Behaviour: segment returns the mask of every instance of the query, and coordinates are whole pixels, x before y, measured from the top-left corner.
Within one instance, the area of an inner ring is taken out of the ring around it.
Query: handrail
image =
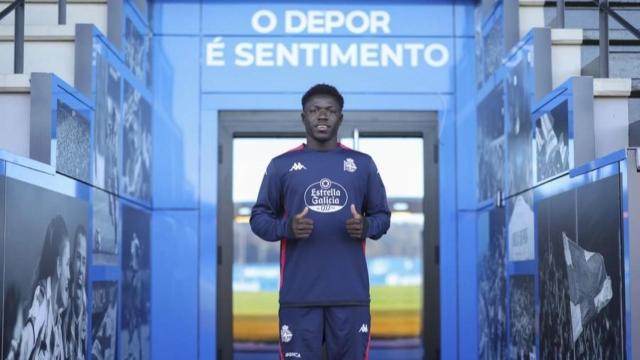
[[[24,0],[16,0],[12,3],[0,13],[0,20],[8,15],[11,11],[15,10],[14,35],[14,73],[19,74],[24,73],[24,11],[25,7]]]
[[[592,0],[593,3],[598,6],[599,12],[599,65],[600,77],[606,78],[609,77],[609,29],[608,18],[610,16],[624,28],[637,38],[640,39],[640,30],[635,27],[609,6],[609,0]],[[556,25],[561,28],[565,28],[565,0],[557,0],[556,5],[557,16],[557,21]]]
[[[598,57],[599,65],[599,73],[600,77],[605,78],[609,78],[609,29],[608,14],[606,10],[610,8],[609,7],[608,0],[600,0],[598,5],[599,11],[599,58]],[[593,0],[597,2],[598,0]]]
[[[607,0],[607,5],[604,9],[608,14],[610,16],[626,29],[628,31],[633,34],[636,38],[640,39],[640,31],[625,19],[608,5],[608,1]],[[597,3],[597,0],[592,0],[596,3]]]
[[[609,6],[608,0],[593,0],[594,3],[598,4],[600,14],[599,19],[599,64],[600,76],[605,78],[609,77],[609,34],[608,17],[610,16],[626,29],[628,31],[637,38],[640,39],[640,31],[636,28]]]
[[[25,1],[23,0],[16,0],[0,12],[0,20],[1,20],[14,10],[18,5],[20,3]]]
[[[20,74],[24,72],[24,22],[25,0],[15,0],[0,12],[0,20],[1,20],[15,10],[14,33],[14,74]],[[66,24],[66,0],[58,0],[58,24]]]
[[[58,0],[58,25],[62,25],[66,24],[66,0]]]
[[[565,27],[565,0],[557,0],[557,17],[556,15],[557,21],[557,25],[560,29]]]
[[[58,0],[58,25],[62,25],[66,24],[66,0]],[[16,0],[0,12],[0,20],[7,16],[20,2],[24,3],[24,0]]]

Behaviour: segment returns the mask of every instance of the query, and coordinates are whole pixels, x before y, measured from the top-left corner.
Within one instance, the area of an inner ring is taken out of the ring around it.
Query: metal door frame
[[[358,128],[360,137],[419,137],[423,139],[424,177],[424,186],[423,209],[425,217],[423,236],[423,299],[422,338],[426,358],[437,359],[440,354],[440,274],[439,265],[440,251],[439,210],[438,121],[436,112],[424,111],[349,111],[344,113],[344,120],[338,134],[339,138],[347,138]],[[218,152],[217,261],[217,354],[219,359],[232,359],[233,353],[232,295],[233,239],[233,225],[234,211],[232,195],[233,138],[262,137],[305,137],[304,129],[300,117],[300,112],[292,111],[220,111],[218,115]]]

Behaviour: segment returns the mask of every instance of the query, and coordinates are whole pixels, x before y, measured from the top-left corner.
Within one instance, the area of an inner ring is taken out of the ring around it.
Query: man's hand
[[[291,220],[290,226],[295,238],[298,239],[307,239],[310,235],[313,229],[314,222],[310,219],[306,218],[305,217],[309,211],[308,207],[304,207],[306,208],[300,213],[295,215]]]
[[[364,217],[357,212],[354,204],[351,204],[351,210],[352,218],[346,221],[346,227],[347,231],[352,238],[359,240],[363,239],[364,235],[363,233],[364,229],[364,221],[365,221]]]

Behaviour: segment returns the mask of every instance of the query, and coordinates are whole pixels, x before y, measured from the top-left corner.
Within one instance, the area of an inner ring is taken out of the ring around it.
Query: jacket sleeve
[[[285,212],[283,203],[282,186],[279,175],[272,160],[266,169],[256,202],[252,209],[250,221],[250,225],[254,234],[267,241],[277,241],[287,236],[288,228],[288,222],[284,215]]]
[[[366,237],[376,240],[386,233],[390,226],[390,211],[388,206],[385,188],[377,168],[373,160],[370,160],[370,164],[367,183],[367,189],[364,204],[365,226],[364,233]]]

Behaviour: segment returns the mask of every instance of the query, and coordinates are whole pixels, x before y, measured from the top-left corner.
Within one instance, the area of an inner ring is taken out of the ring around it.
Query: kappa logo
[[[354,160],[351,158],[347,158],[344,160],[343,167],[344,171],[352,172],[352,173],[356,171],[357,169],[357,167]]]
[[[293,336],[292,332],[289,329],[288,325],[283,325],[281,329],[280,336],[281,334],[281,340],[283,343],[287,343],[290,342]]]
[[[300,162],[294,162],[294,163],[290,169],[289,172],[294,171],[306,170],[307,168]]]
[[[302,358],[301,354],[298,352],[288,352],[285,354],[285,358]]]
[[[364,324],[364,322],[359,330],[359,333],[368,333],[368,328],[367,324]]]

